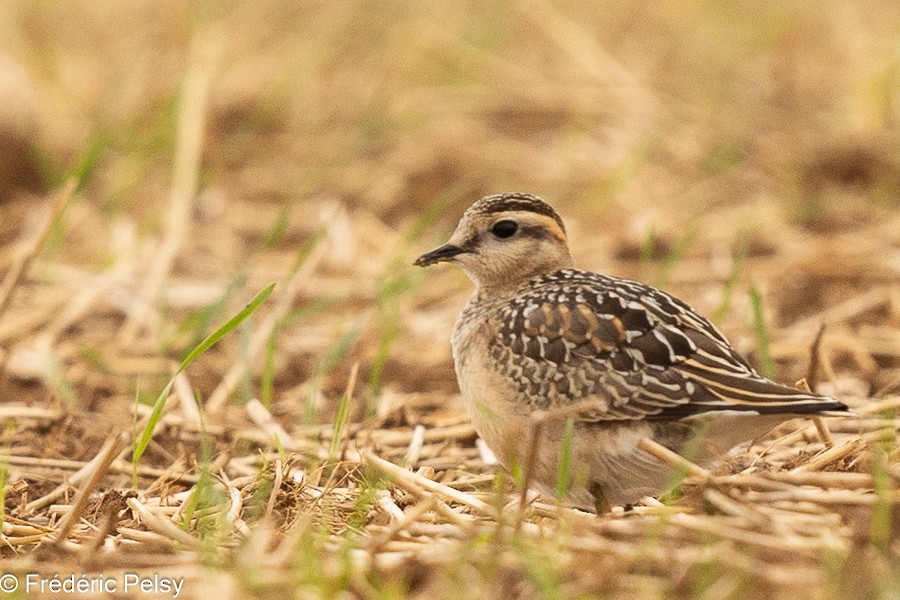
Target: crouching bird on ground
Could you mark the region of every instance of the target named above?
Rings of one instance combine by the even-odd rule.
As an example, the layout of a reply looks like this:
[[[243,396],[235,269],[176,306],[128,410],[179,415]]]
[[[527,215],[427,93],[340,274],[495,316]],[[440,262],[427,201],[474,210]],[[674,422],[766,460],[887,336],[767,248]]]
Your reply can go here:
[[[638,502],[643,496],[660,494],[672,476],[670,467],[637,446],[645,437],[679,453],[690,443],[692,459],[702,462],[715,459],[737,444],[754,438],[791,417],[848,410],[841,402],[773,382],[757,373],[709,321],[679,300],[649,285],[573,268],[563,222],[551,206],[533,195],[506,194],[483,197],[466,210],[448,243],[417,258],[419,267],[447,261],[460,267],[475,283],[475,290],[456,321],[451,340],[456,373],[463,400],[477,431],[507,470],[516,463],[524,468],[532,445],[529,436],[536,414],[543,417],[529,478],[542,493],[556,495],[563,446],[568,444],[569,462],[565,501],[577,507],[599,509]]]

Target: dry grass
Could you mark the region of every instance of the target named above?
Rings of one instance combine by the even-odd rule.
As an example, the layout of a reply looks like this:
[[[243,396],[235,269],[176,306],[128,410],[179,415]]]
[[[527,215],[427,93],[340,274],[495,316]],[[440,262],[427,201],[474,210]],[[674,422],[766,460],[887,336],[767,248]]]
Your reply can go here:
[[[10,0],[0,14],[0,242],[0,337],[4,571],[46,575],[152,573],[187,578],[181,597],[641,597],[889,597],[900,583],[900,459],[896,445],[900,399],[900,90],[897,3],[653,3],[650,9],[623,3],[334,3],[44,3]],[[446,336],[470,286],[456,271],[414,271],[411,259],[445,238],[464,206],[483,193],[507,190],[538,192],[564,213],[579,265],[662,285],[716,320],[741,349],[781,381],[806,381],[854,406],[860,418],[827,421],[833,442],[826,445],[812,422],[793,421],[739,451],[708,473],[666,456],[689,473],[679,494],[598,518],[525,493],[492,467],[457,399]],[[130,461],[135,424],[146,424],[153,400],[192,348],[272,280],[279,284],[266,305],[177,377],[153,437],[135,472]]]

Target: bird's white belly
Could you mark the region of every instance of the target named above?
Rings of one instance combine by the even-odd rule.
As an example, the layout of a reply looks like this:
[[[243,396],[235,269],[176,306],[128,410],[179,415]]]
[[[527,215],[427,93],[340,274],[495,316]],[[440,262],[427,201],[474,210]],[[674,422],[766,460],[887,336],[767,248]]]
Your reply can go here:
[[[457,357],[456,364],[458,381],[464,406],[472,421],[477,433],[491,449],[504,467],[509,468],[514,460],[521,460],[519,448],[526,444],[529,430],[532,420],[529,415],[528,407],[517,401],[516,394],[507,381],[484,361],[485,351],[471,348]]]

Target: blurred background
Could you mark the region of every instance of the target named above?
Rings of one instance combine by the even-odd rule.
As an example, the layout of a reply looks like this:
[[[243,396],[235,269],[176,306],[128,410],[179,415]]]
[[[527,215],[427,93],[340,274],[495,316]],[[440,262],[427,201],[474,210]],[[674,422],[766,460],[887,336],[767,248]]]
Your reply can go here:
[[[5,494],[1,556],[17,558],[18,571],[170,566],[171,574],[237,565],[235,579],[214,571],[208,582],[217,597],[348,597],[474,597],[504,597],[514,588],[539,597],[692,597],[776,597],[762,590],[792,590],[785,597],[856,597],[870,589],[896,595],[897,559],[896,443],[878,419],[868,419],[865,443],[854,422],[834,422],[843,454],[816,463],[853,490],[788,489],[790,502],[756,503],[757,491],[698,496],[665,513],[652,507],[574,527],[547,504],[521,524],[530,537],[508,539],[493,512],[460,510],[459,493],[430,510],[419,489],[386,483],[344,450],[357,444],[394,465],[412,465],[421,476],[500,503],[508,500],[459,403],[447,338],[472,284],[455,268],[413,268],[414,258],[447,239],[464,209],[484,194],[515,191],[541,195],[562,213],[578,266],[658,285],[708,315],[763,373],[790,384],[811,373],[810,385],[852,405],[895,410],[900,378],[900,6],[896,0],[651,2],[545,0],[432,2],[401,0],[337,2],[158,0],[0,0],[0,420],[0,495]],[[276,289],[257,311],[177,376],[161,422],[134,472],[125,447],[103,481],[103,508],[66,512],[83,466],[121,431],[146,431],[151,406],[192,349],[273,281]],[[723,472],[802,470],[824,445],[799,433],[732,458]],[[64,514],[82,516],[60,561],[37,551]],[[151,507],[168,528],[152,531],[137,502]],[[390,539],[412,519],[420,532]]]
[[[127,417],[138,384],[151,398],[189,349],[269,282],[278,281],[277,301],[208,353],[190,371],[190,385],[219,408],[260,397],[284,424],[330,420],[353,363],[358,365],[356,417],[385,413],[409,400],[436,394],[439,404],[456,392],[447,339],[453,320],[471,288],[462,274],[450,269],[414,270],[412,259],[447,238],[464,208],[483,194],[510,191],[537,193],[556,206],[566,220],[578,266],[661,285],[712,318],[755,362],[785,382],[804,375],[811,340],[826,321],[824,389],[862,397],[897,385],[900,363],[900,5],[893,1],[835,2],[454,2],[129,2],[4,0],[0,18],[0,231],[3,267],[9,272],[56,205],[64,207],[4,304],[0,326],[5,396],[107,415],[111,426]]]

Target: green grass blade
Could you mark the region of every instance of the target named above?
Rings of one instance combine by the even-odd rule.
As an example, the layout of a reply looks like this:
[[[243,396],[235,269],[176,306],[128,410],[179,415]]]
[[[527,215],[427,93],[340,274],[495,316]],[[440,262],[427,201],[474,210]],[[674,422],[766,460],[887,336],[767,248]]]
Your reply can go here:
[[[889,410],[883,412],[881,416],[884,421],[883,437],[870,445],[870,452],[872,459],[873,490],[875,498],[870,524],[870,535],[871,545],[888,555],[890,551],[891,539],[892,535],[893,503],[891,497],[894,490],[891,474],[890,456],[896,451],[896,442],[893,432],[893,416]]]
[[[366,323],[366,318],[362,316],[353,326],[338,342],[336,346],[325,356],[320,369],[320,374],[324,375],[337,365],[346,355],[352,345],[362,332],[363,328]]]
[[[138,434],[137,430],[138,420],[138,408],[140,401],[141,380],[139,375],[136,386],[134,400],[134,407],[132,412],[131,435],[132,443],[137,440]],[[132,486],[134,490],[137,490],[138,484],[137,460],[133,460],[132,469]],[[132,452],[133,457],[137,454],[135,445]]]
[[[219,297],[187,317],[177,326],[173,338],[189,332],[191,336],[191,345],[195,345],[205,338],[209,329],[215,320],[219,319],[222,312],[226,309],[228,304],[236,293],[245,287],[248,277],[244,274],[239,274],[230,280]]]
[[[664,287],[668,282],[677,264],[682,260],[693,243],[697,233],[697,225],[690,225],[675,241],[669,251],[663,258],[659,267],[654,283],[656,287]]]
[[[275,286],[274,282],[260,292],[239,312],[194,348],[182,362],[178,369],[159,395],[156,400],[147,423],[142,432],[140,438],[134,448],[132,460],[135,467],[145,451],[161,416],[165,402],[174,384],[176,376],[183,371],[198,357],[241,323],[261,305],[271,294]]]
[[[382,372],[394,342],[401,332],[400,326],[395,320],[387,324],[386,330],[380,341],[375,357],[373,361],[368,383],[369,388],[373,395],[377,395],[380,390]]]
[[[763,311],[761,294],[754,284],[749,290],[756,333],[759,356],[760,372],[766,377],[772,379],[775,374],[774,364],[770,350],[770,340],[765,322]]]
[[[228,321],[197,345],[182,362],[179,368],[178,372],[182,371],[194,361],[199,356],[235,328],[259,307],[271,294],[276,284],[273,282],[257,294],[244,308]]]
[[[74,167],[71,172],[71,176],[76,182],[76,190],[81,191],[84,187],[86,183],[97,168],[109,144],[109,140],[107,135],[101,133],[94,136]]]
[[[276,433],[274,436],[274,441],[277,453],[282,462],[285,462],[287,459],[287,453],[284,448],[283,444],[280,438]]]
[[[133,450],[133,454],[132,461],[134,470],[136,471],[138,462],[149,444],[150,440],[162,413],[163,408],[175,381],[175,375],[169,381],[160,394],[155,402],[147,423],[142,431],[139,439]]]
[[[300,268],[309,257],[315,249],[326,237],[326,230],[323,228],[319,228],[310,238],[297,252],[289,272],[292,275]]]
[[[719,305],[713,314],[712,321],[718,325],[723,321],[730,309],[735,289],[747,257],[749,244],[747,232],[740,232],[736,240],[730,272],[723,285],[722,297]]]
[[[352,345],[360,335],[367,320],[363,315],[354,325],[338,342],[336,346],[326,355],[311,378],[310,390],[308,395],[304,418],[308,424],[314,419],[316,397],[319,392],[323,378],[330,371],[344,358]]]
[[[334,462],[337,458],[343,438],[349,415],[350,403],[351,398],[349,393],[345,393],[341,397],[335,421],[334,428],[329,451],[329,461]]]
[[[649,266],[653,259],[654,248],[656,243],[655,239],[656,236],[655,229],[652,224],[641,241],[639,252],[639,262],[642,268]]]
[[[262,244],[263,248],[267,250],[273,249],[282,238],[287,227],[291,213],[294,208],[294,204],[292,203],[284,206],[271,227],[264,237]]]

